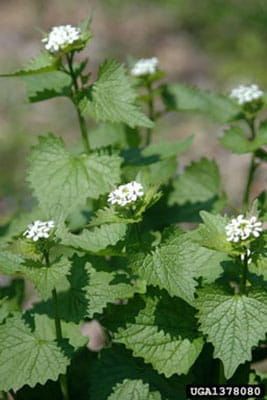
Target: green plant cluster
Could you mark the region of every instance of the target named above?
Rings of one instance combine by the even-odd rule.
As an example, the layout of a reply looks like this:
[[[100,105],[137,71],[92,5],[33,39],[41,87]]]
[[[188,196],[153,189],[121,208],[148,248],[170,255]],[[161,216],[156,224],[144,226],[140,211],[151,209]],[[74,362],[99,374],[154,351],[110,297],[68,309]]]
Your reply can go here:
[[[251,153],[251,162],[241,210],[234,213],[252,215],[264,222],[267,218],[267,204],[265,191],[252,204],[250,196],[255,171],[267,160],[267,125],[261,116],[267,105],[265,98],[246,107],[240,106],[227,97],[177,83],[167,83],[162,71],[134,79],[124,66],[113,60],[107,60],[100,65],[97,78],[92,80],[87,60],[77,61],[77,55],[91,39],[88,23],[81,26],[82,37],[78,47],[73,45],[54,55],[44,51],[21,70],[8,75],[24,79],[30,102],[38,102],[62,95],[71,101],[77,112],[81,140],[72,148],[67,148],[62,138],[50,133],[39,138],[30,155],[27,176],[36,204],[32,211],[15,216],[5,228],[0,239],[0,273],[13,277],[11,286],[0,289],[0,389],[3,400],[10,394],[15,399],[45,399],[140,400],[186,400],[185,384],[266,382],[266,377],[250,369],[251,362],[266,357],[267,307],[267,241],[266,232],[244,243],[252,249],[251,260],[243,256],[245,246],[228,241],[225,229],[230,220],[227,195],[223,189],[218,166],[214,160],[199,158],[178,174],[179,155],[189,150],[193,137],[173,142],[151,143],[154,126],[166,112],[183,112],[200,113],[227,126],[220,143],[235,154]],[[136,181],[142,184],[145,194],[135,203],[122,207],[108,203],[108,196],[119,184]],[[81,325],[93,319],[100,321],[105,335],[105,344],[99,354],[87,350],[88,338],[82,334]],[[55,224],[51,236],[35,241],[22,235],[30,222],[53,220]],[[24,278],[32,282],[40,299],[32,308],[23,312]],[[97,122],[96,128],[88,132],[87,117]],[[193,229],[184,229],[177,223],[190,223]]]

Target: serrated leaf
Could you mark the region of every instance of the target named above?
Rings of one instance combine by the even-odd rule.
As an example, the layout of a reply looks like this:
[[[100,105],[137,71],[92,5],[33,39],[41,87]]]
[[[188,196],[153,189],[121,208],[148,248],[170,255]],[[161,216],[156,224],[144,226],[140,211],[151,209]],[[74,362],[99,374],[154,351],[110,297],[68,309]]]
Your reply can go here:
[[[120,180],[120,170],[121,158],[117,156],[108,156],[106,155],[98,156],[94,154],[90,155],[73,155],[67,151],[62,140],[51,134],[39,138],[39,144],[34,147],[30,160],[30,166],[28,174],[28,180],[41,206],[45,209],[49,209],[52,207],[60,207],[61,214],[67,215],[79,205],[84,205],[87,198],[97,198],[102,194],[109,192]]]
[[[102,147],[113,146],[117,146],[121,148],[125,148],[128,144],[127,137],[127,132],[124,125],[120,124],[102,123],[94,129],[90,131],[90,145],[92,149],[98,149]]]
[[[127,227],[125,224],[117,223],[108,224],[97,227],[90,230],[84,229],[81,234],[75,235],[69,232],[64,228],[58,230],[57,234],[60,239],[62,244],[89,252],[96,253],[107,248],[109,246],[113,246],[119,241],[123,239],[126,233]]]
[[[107,400],[161,400],[161,396],[159,392],[150,392],[148,384],[144,384],[141,380],[125,380],[121,383],[116,385],[114,389],[112,394],[109,396]]]
[[[88,264],[87,269],[89,276],[89,284],[85,287],[86,297],[88,301],[88,317],[92,318],[94,314],[101,313],[108,303],[113,303],[117,300],[123,299],[128,299],[134,296],[135,293],[145,293],[146,289],[145,282],[143,281],[134,279],[130,280],[128,274],[102,271],[98,271],[92,267],[92,265]]]
[[[135,223],[138,219],[134,217],[131,218],[125,215],[122,215],[118,213],[118,212],[115,208],[109,207],[105,207],[105,208],[97,210],[97,211],[90,221],[90,227],[99,226],[99,225],[115,223],[121,223],[126,224]]]
[[[224,365],[225,378],[229,379],[233,375],[238,366],[246,361],[251,360],[251,351],[252,347],[257,345],[260,340],[264,340],[267,329],[267,302],[266,293],[252,293],[248,296],[242,295],[229,295],[213,288],[208,288],[199,292],[199,297],[197,300],[196,305],[199,311],[199,318],[202,332],[207,335],[208,341],[212,343],[215,349],[214,353],[214,357],[221,359]]]
[[[16,274],[16,273],[21,271],[24,260],[20,255],[14,254],[7,250],[0,250],[0,272],[3,274],[11,275]]]
[[[147,298],[145,308],[139,312],[134,323],[127,324],[126,328],[119,328],[118,332],[114,334],[114,340],[125,345],[125,346],[133,351],[134,356],[142,357],[146,363],[151,363],[156,370],[168,377],[174,374],[187,374],[190,368],[193,364],[201,351],[203,344],[203,340],[192,335],[192,331],[188,330],[189,326],[185,323],[179,333],[181,319],[179,323],[181,317],[178,313],[178,309],[176,309],[177,313],[176,330],[172,320],[170,323],[168,316],[163,315],[162,310],[156,310],[160,300],[153,298]],[[171,307],[171,301],[168,306]],[[171,323],[171,329],[168,327]],[[194,329],[192,325],[191,329]]]
[[[194,233],[192,237],[203,246],[212,249],[229,254],[235,255],[235,252],[231,244],[227,240],[225,231],[225,227],[228,222],[227,218],[220,215],[216,215],[203,211],[200,214],[200,215],[204,223],[200,225],[198,229]]]
[[[250,272],[255,274],[259,276],[262,276],[265,281],[267,281],[267,257],[263,255],[261,255],[256,259],[258,260],[252,261],[252,262],[248,267]]]
[[[182,140],[178,140],[174,142],[164,142],[154,143],[146,147],[142,151],[142,155],[146,157],[155,156],[159,156],[161,160],[172,157],[177,156],[183,153],[188,150],[188,148],[192,145],[193,139],[192,135],[191,136],[187,138]]]
[[[193,254],[190,249],[184,246],[185,238],[178,230],[176,236],[170,240],[165,242],[159,246],[149,254],[143,254],[141,253],[133,257],[130,264],[131,268],[139,274],[139,276],[146,280],[148,285],[157,286],[162,289],[166,289],[171,296],[177,296],[192,304],[194,298],[194,294],[197,283],[194,278],[197,276],[197,265],[190,261],[189,253]]]
[[[170,205],[177,204],[182,205],[188,202],[193,203],[204,202],[209,200],[220,193],[220,174],[217,165],[213,160],[202,159],[199,161],[193,163],[185,169],[184,173],[174,180],[174,191],[170,193],[169,202]]]
[[[164,159],[156,162],[148,163],[144,160],[144,163],[138,163],[131,165],[126,164],[123,168],[123,174],[126,181],[130,181],[135,179],[138,173],[141,176],[145,176],[147,181],[151,186],[155,186],[166,185],[171,178],[175,175],[177,168],[177,161],[175,156],[170,158]]]
[[[61,321],[61,325],[62,333],[63,338],[68,340],[71,346],[77,349],[86,345],[88,341],[88,337],[83,336],[81,332],[81,326],[72,322]],[[35,334],[42,336],[46,340],[52,341],[56,340],[56,336],[55,321],[47,316],[45,315],[40,315],[36,314],[34,317],[35,327]]]
[[[16,298],[11,298],[11,299],[7,297],[2,297],[0,300],[0,323],[1,323],[7,318],[10,313],[18,312],[20,308],[18,304],[18,302]]]
[[[163,101],[164,101],[169,110],[198,112],[206,114],[207,116],[220,122],[225,122],[234,119],[236,115],[240,113],[240,108],[228,97],[210,92],[194,87],[190,87],[183,84],[175,84],[173,85],[164,85],[162,93]]]
[[[28,62],[24,67],[19,70],[12,73],[6,74],[1,74],[0,76],[3,77],[19,77],[23,76],[39,74],[42,73],[56,70],[57,68],[58,63],[58,59],[47,52],[43,51],[37,56]]]
[[[52,72],[40,73],[37,75],[32,75],[24,76],[23,80],[26,86],[27,94],[30,102],[37,102],[42,101],[56,97],[63,96],[67,96],[70,94],[71,80],[70,76],[68,74],[58,71],[54,71]]]
[[[87,97],[83,98],[80,104],[80,107],[84,115],[88,114],[93,117],[98,121],[106,122],[107,121],[115,123],[122,122],[132,127],[138,126],[151,127],[154,125],[139,109],[135,102],[136,100],[136,95],[126,74],[124,67],[115,61],[111,60],[105,62],[100,66],[97,81],[93,84]]]
[[[141,358],[133,357],[130,351],[126,349],[123,345],[116,344],[114,343],[111,348],[102,349],[101,355],[90,368],[90,394],[93,399],[102,400],[106,400],[112,389],[118,382],[121,382],[125,379],[140,379],[149,384],[152,389],[161,392],[164,399],[173,400],[186,400],[185,391],[185,385],[192,382],[192,377],[190,374],[186,376],[179,376],[175,375],[171,378],[167,379],[162,374],[158,374],[149,364],[145,364]],[[102,385],[99,385],[99,376],[102,376]]]
[[[69,282],[67,278],[70,273],[71,265],[70,261],[66,258],[62,258],[54,263],[49,267],[47,267],[42,264],[38,262],[26,261],[22,273],[31,281],[32,281],[38,291],[43,299],[45,300],[52,296],[52,290],[55,289],[60,292],[69,289]]]
[[[245,132],[241,128],[237,127],[232,127],[226,130],[223,137],[220,140],[224,147],[230,150],[234,153],[239,154],[251,153],[259,149],[263,146],[267,144],[267,122],[261,125],[254,140],[247,139]]]
[[[33,387],[38,383],[43,384],[50,379],[56,381],[60,374],[65,374],[69,361],[57,345],[55,341],[47,340],[40,334],[34,334],[19,316],[7,319],[6,324],[0,325],[0,390],[7,391],[11,389],[17,390],[25,385]]]
[[[191,231],[183,235],[183,239],[181,242],[181,247],[184,246],[183,257],[183,264],[185,269],[189,269],[192,264],[195,266],[195,276],[202,277],[204,283],[212,283],[220,277],[223,272],[223,262],[228,261],[228,257],[222,252],[216,251],[203,247],[197,243],[192,239]]]

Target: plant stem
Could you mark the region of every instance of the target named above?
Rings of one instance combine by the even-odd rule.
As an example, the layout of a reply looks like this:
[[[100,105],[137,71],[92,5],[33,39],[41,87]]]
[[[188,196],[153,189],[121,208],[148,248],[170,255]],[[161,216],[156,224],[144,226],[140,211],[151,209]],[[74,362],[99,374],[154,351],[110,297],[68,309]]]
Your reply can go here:
[[[148,115],[150,119],[150,120],[154,121],[155,117],[154,102],[154,98],[153,93],[152,86],[151,82],[148,81],[147,83],[148,99]],[[151,143],[152,133],[153,132],[152,128],[147,128],[146,135],[146,146],[147,146]]]
[[[246,286],[248,274],[248,257],[246,254],[245,257],[243,264],[243,272],[241,280],[240,289],[240,290],[242,294],[246,294]]]
[[[226,382],[226,380],[224,374],[224,369],[223,364],[221,360],[219,360],[219,384],[225,384]]]
[[[58,310],[58,298],[56,289],[55,288],[52,290],[52,294],[54,309],[54,320],[55,324],[56,336],[58,342],[61,342],[63,338],[62,334],[62,330],[61,323]],[[59,382],[61,390],[63,397],[64,400],[69,400],[68,387],[67,379],[66,375],[61,374],[59,377]],[[48,268],[50,267],[49,255],[48,251],[44,251],[44,257],[47,269]]]
[[[54,306],[54,315],[56,334],[57,339],[59,342],[63,340],[62,332],[61,323],[58,311],[58,298],[56,289],[55,288],[52,290],[52,294]],[[68,387],[67,379],[66,375],[61,374],[59,377],[59,381],[64,400],[69,400]]]
[[[255,171],[256,171],[258,165],[256,163],[256,158],[254,154],[253,153],[250,163],[249,170],[246,184],[243,199],[243,204],[246,208],[248,206],[250,193],[253,181]]]
[[[69,73],[71,77],[73,85],[73,90],[72,101],[76,110],[78,118],[81,134],[85,151],[90,154],[90,146],[87,129],[86,122],[82,115],[78,105],[77,100],[79,93],[79,87],[76,75],[74,70],[73,69],[73,61],[74,53],[71,53],[66,55],[68,67],[69,67]]]
[[[254,153],[253,154],[250,163],[247,180],[243,197],[243,206],[246,207],[248,206],[250,193],[253,181],[254,175],[255,172],[258,166],[256,162],[256,157]],[[255,119],[254,117],[252,118],[247,120],[247,122],[250,128],[251,132],[251,136],[250,140],[254,140],[256,136],[255,123]]]

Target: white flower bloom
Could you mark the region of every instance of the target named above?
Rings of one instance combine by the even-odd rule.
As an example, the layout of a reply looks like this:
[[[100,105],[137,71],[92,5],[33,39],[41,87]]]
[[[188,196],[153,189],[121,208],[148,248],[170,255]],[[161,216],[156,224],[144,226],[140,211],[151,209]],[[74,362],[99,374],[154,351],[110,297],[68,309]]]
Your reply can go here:
[[[42,238],[48,238],[51,230],[55,227],[55,225],[54,221],[50,220],[51,221],[45,221],[36,220],[36,221],[28,225],[27,229],[24,233],[23,235],[28,239],[33,239],[31,240],[36,241]]]
[[[138,61],[136,63],[133,68],[132,67],[131,74],[134,76],[139,76],[150,75],[155,73],[158,67],[159,62],[157,58],[155,57],[148,59],[141,59]]]
[[[75,41],[79,40],[81,36],[81,32],[80,28],[74,27],[70,25],[61,25],[63,26],[59,26],[53,27],[48,36],[41,40],[44,44],[45,42],[45,47],[49,52],[54,53],[58,52],[58,51],[62,50],[69,45],[73,44]]]
[[[242,105],[246,103],[249,103],[255,100],[259,99],[264,95],[263,91],[259,89],[259,87],[255,84],[251,84],[253,85],[240,85],[239,87],[235,88],[231,91],[230,97],[237,101],[240,105]]]
[[[250,249],[246,249],[245,253],[241,254],[240,259],[241,257],[241,261],[244,261],[246,257],[247,261],[247,264],[250,264],[252,262],[252,258],[250,257],[252,253]]]
[[[228,241],[232,242],[237,243],[243,240],[245,240],[254,236],[255,238],[259,237],[261,232],[263,228],[262,226],[262,222],[258,221],[255,215],[249,218],[245,218],[244,215],[240,215],[236,218],[232,219],[230,223],[226,225],[225,229],[227,238]]]
[[[108,198],[108,202],[113,205],[117,205],[124,206],[131,203],[135,202],[139,198],[143,196],[144,195],[144,191],[143,186],[139,183],[135,181],[131,182],[123,185],[121,185],[109,194]]]

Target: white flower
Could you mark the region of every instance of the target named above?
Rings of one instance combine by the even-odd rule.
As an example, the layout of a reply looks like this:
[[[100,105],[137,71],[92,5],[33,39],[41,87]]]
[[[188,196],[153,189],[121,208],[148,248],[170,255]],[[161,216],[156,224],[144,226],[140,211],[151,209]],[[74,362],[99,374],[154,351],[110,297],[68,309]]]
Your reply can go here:
[[[81,36],[81,32],[80,28],[74,27],[70,25],[63,25],[61,26],[53,27],[48,36],[41,40],[44,44],[45,42],[45,47],[49,52],[54,53],[58,52],[58,51],[62,50],[69,45],[73,44],[75,41],[79,40]]]
[[[51,221],[45,221],[36,220],[36,221],[28,225],[27,229],[24,233],[23,235],[28,239],[33,239],[31,240],[36,241],[42,238],[48,238],[51,230],[55,227],[55,225],[54,221],[50,220]]]
[[[236,218],[232,219],[230,223],[226,225],[225,229],[227,238],[228,241],[236,243],[249,238],[253,237],[258,238],[263,229],[262,222],[258,221],[255,215],[249,218],[245,218],[244,215],[240,215]]]
[[[141,59],[138,61],[136,63],[133,68],[132,67],[131,74],[134,76],[139,76],[150,75],[155,73],[158,67],[159,62],[157,58],[155,57],[148,59]]]
[[[252,253],[250,249],[246,249],[246,250],[242,255],[241,253],[240,259],[241,257],[241,261],[245,261],[245,257],[247,260],[247,264],[250,264],[252,262],[252,258],[250,257]]]
[[[235,88],[231,91],[230,97],[237,101],[240,105],[242,105],[246,103],[249,103],[255,100],[259,99],[264,95],[263,91],[259,89],[259,87],[255,84],[251,84],[253,85],[240,85],[239,87]]]
[[[108,202],[113,205],[117,205],[124,206],[131,203],[135,202],[138,198],[143,196],[144,195],[144,191],[143,186],[139,183],[135,181],[131,182],[123,185],[121,185],[109,194],[108,198]]]

